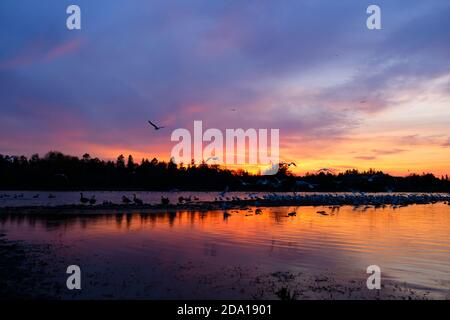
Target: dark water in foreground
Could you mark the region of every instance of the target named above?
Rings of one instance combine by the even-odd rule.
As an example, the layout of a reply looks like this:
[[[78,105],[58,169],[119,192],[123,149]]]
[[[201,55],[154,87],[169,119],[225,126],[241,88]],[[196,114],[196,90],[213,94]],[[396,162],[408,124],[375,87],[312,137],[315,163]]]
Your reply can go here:
[[[61,283],[57,296],[66,298],[259,298],[247,288],[267,280],[266,276],[276,274],[278,279],[269,283],[272,287],[288,281],[292,274],[298,275],[327,277],[327,281],[349,283],[356,279],[365,279],[368,265],[377,265],[381,268],[383,280],[397,281],[427,294],[429,298],[450,298],[450,205],[442,204],[418,205],[399,208],[355,208],[347,206],[332,210],[327,207],[291,207],[263,208],[262,215],[255,215],[254,210],[229,210],[230,217],[225,217],[223,211],[206,212],[165,212],[146,214],[138,212],[131,214],[106,214],[66,216],[38,216],[0,215],[0,232],[6,234],[6,239],[32,245],[51,244],[52,254],[40,256],[45,261],[43,269],[49,278]],[[80,265],[82,272],[83,289],[76,293],[65,291],[65,268],[72,264]],[[287,212],[297,211],[297,217],[287,217]],[[323,209],[328,215],[318,214]]]

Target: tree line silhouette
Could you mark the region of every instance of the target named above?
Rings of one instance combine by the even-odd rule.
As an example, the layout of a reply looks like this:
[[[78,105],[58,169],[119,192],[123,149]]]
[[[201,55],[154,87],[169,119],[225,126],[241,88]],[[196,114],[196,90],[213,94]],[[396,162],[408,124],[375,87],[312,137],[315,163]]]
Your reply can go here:
[[[86,154],[80,158],[53,151],[42,157],[36,154],[31,157],[0,155],[0,189],[5,190],[177,190],[220,191],[227,188],[231,191],[271,191],[354,192],[450,192],[450,182],[448,176],[438,178],[431,174],[414,174],[404,177],[396,177],[379,171],[371,170],[363,172],[352,170],[337,174],[327,172],[309,173],[301,177],[293,175],[287,164],[281,164],[278,173],[272,176],[263,176],[249,173],[243,170],[233,171],[204,163],[197,165],[193,163],[178,165],[171,161],[167,162],[156,160],[142,159],[140,163],[136,163],[131,155],[126,158],[121,154],[116,161],[104,161]]]

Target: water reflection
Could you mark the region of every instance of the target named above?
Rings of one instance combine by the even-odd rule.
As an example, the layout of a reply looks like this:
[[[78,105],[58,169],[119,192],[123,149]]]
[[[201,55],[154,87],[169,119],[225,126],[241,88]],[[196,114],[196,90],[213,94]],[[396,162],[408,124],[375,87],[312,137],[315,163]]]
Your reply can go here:
[[[292,272],[332,272],[344,278],[364,274],[367,266],[375,264],[380,266],[385,277],[432,290],[446,292],[450,289],[450,205],[434,204],[398,208],[350,207],[292,207],[262,208],[262,214],[255,214],[256,208],[247,208],[239,210],[202,212],[180,211],[90,214],[69,215],[59,214],[48,215],[28,214],[0,214],[0,231],[7,234],[8,239],[42,243],[60,243],[71,249],[60,254],[65,263],[77,259],[95,268],[105,264],[127,269],[138,268],[146,276],[150,267],[156,272],[176,263],[183,265],[197,264],[202,266],[199,272],[218,270],[224,266],[238,266],[273,272],[288,270]],[[296,210],[297,216],[289,217],[288,213]]]

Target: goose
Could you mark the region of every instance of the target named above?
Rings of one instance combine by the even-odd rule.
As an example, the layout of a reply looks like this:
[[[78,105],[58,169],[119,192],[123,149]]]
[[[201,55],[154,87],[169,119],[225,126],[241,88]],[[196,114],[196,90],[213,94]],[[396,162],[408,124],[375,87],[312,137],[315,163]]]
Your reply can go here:
[[[126,204],[128,204],[132,202],[129,198],[124,195],[123,197],[122,195],[122,202]]]
[[[32,197],[35,199],[39,198],[39,196],[41,195],[37,194]]]
[[[168,205],[170,202],[169,198],[164,198],[166,197],[161,196],[161,203],[164,205]]]
[[[326,216],[330,215],[324,211],[317,211],[317,213],[325,216]]]
[[[89,200],[89,204],[92,205],[94,205],[96,203],[96,199],[94,194]]]
[[[80,193],[80,202],[84,204],[89,202],[89,199],[83,196],[83,193]]]
[[[133,199],[134,203],[139,205],[143,205],[143,201],[135,196],[137,195],[135,194],[133,194]]]
[[[262,214],[262,209],[258,208],[255,210],[255,214],[258,215]]]
[[[294,211],[295,212],[291,212],[287,214],[289,217],[292,217],[297,215],[298,214]]]

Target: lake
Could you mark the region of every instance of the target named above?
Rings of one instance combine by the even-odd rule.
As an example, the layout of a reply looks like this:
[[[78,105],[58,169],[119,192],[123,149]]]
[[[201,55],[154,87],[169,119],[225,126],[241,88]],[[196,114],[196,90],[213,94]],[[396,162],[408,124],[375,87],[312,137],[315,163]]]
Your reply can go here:
[[[339,207],[280,207],[262,208],[262,214],[256,216],[254,207],[236,210],[203,212],[181,211],[135,212],[124,214],[105,213],[70,215],[40,215],[0,214],[0,233],[5,234],[4,240],[20,244],[28,252],[24,272],[29,274],[29,280],[17,284],[17,288],[35,298],[48,295],[66,299],[90,298],[173,299],[270,299],[280,297],[279,290],[286,288],[299,299],[358,298],[404,298],[410,296],[414,298],[450,299],[450,206],[442,203],[393,208],[389,206],[384,208],[343,206]],[[390,287],[375,293],[365,288],[366,270],[371,264],[381,267],[382,283]],[[79,265],[82,272],[82,290],[76,292],[65,289],[66,269],[70,265]],[[297,216],[287,216],[291,212],[296,212]]]

